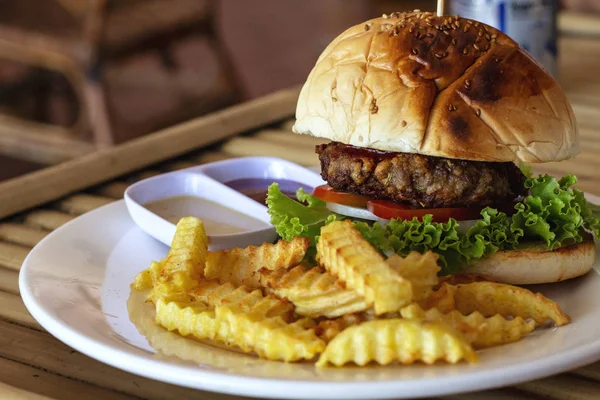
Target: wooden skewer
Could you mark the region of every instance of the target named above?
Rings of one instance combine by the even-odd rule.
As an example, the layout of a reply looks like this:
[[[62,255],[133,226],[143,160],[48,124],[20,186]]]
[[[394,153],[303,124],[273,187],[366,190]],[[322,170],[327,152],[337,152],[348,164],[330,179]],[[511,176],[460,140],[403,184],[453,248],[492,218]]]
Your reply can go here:
[[[438,0],[437,3],[437,16],[442,16],[444,15],[445,7],[445,0]]]

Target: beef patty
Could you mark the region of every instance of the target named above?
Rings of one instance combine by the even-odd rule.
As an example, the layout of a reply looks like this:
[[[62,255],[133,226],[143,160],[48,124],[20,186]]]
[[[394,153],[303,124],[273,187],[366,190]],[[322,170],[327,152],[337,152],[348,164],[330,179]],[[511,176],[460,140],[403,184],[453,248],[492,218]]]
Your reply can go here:
[[[501,207],[525,192],[523,184],[525,177],[517,166],[510,162],[484,162],[452,159],[408,153],[393,153],[351,146],[336,142],[317,146],[316,151],[319,155],[321,166],[321,175],[335,190],[364,195],[371,199],[390,200],[400,203],[406,203],[427,208],[450,207],[482,207],[486,206]]]

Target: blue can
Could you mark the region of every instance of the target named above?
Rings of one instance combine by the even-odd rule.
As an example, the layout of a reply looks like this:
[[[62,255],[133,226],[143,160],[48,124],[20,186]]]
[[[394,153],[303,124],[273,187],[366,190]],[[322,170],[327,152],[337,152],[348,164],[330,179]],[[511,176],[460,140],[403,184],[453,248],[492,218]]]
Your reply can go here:
[[[517,42],[538,60],[552,75],[556,75],[557,67],[557,27],[556,22],[557,2],[552,0],[451,0],[449,7],[451,15],[458,14],[462,17],[473,19],[495,27],[505,33]]]

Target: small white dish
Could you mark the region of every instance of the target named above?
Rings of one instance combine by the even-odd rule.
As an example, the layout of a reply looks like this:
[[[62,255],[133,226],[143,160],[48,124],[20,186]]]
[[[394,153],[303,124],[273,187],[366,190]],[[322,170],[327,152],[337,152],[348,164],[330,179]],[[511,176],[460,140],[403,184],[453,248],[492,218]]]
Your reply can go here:
[[[159,348],[168,332],[144,330],[149,340],[142,336],[130,319],[126,304],[130,294],[129,285],[136,274],[148,266],[151,261],[163,258],[169,250],[139,229],[130,218],[124,203],[120,201],[79,217],[51,233],[34,248],[25,261],[21,270],[19,284],[21,295],[29,311],[46,330],[68,345],[89,356],[115,367],[150,378],[188,387],[237,395],[276,398],[366,399],[431,397],[510,385],[559,373],[597,361],[600,356],[600,260],[596,260],[595,268],[584,277],[558,284],[538,285],[534,289],[555,300],[573,319],[573,323],[557,329],[540,329],[518,342],[481,351],[479,364],[387,366],[383,367],[317,369],[310,363],[288,364],[261,360],[252,356],[197,343],[186,338],[178,348],[182,359],[165,352],[158,353],[150,346],[149,341]],[[193,355],[196,362],[185,359]],[[589,199],[598,203],[600,198]]]
[[[244,179],[264,180],[265,184],[280,180],[294,187],[294,192],[300,185],[308,189],[325,183],[317,173],[285,160],[269,157],[246,157],[207,164],[149,178],[134,184],[127,189],[124,196],[129,213],[136,224],[145,232],[166,245],[170,245],[175,231],[175,222],[178,218],[192,214],[205,220],[210,247],[211,251],[256,245],[276,240],[277,234],[270,221],[266,206],[227,186],[228,182]],[[194,212],[173,214],[171,219],[153,212],[149,204],[182,196],[187,196],[212,202],[195,208]],[[242,232],[222,234],[211,231],[208,221],[214,221],[220,224],[235,225]],[[189,209],[190,205],[179,202],[180,206]],[[215,203],[224,207],[214,207]]]

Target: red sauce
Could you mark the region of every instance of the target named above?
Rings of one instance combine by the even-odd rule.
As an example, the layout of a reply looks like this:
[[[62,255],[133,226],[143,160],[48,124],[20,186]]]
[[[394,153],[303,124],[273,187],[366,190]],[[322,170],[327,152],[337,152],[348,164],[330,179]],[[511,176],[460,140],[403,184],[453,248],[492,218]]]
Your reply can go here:
[[[312,193],[312,188],[298,182],[290,180],[280,179],[248,178],[244,178],[223,183],[233,189],[262,204],[266,204],[267,192],[268,187],[273,183],[278,183],[281,191],[286,195],[294,199],[297,189],[302,188],[306,190],[307,192]]]
[[[359,157],[367,157],[372,158],[378,161],[386,159],[392,158],[398,154],[397,152],[388,152],[380,150],[370,148],[358,147],[337,142],[331,142],[333,143],[318,145],[316,148],[316,153],[319,154],[327,147],[333,146],[334,153],[333,157],[337,156],[341,153],[347,154]],[[329,151],[332,151],[330,147]]]

